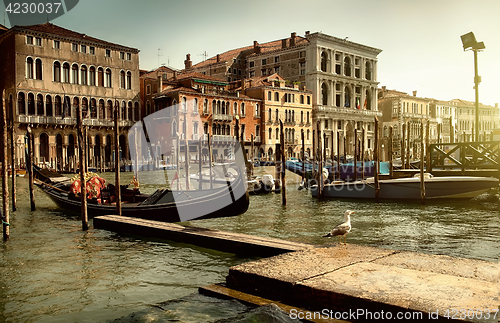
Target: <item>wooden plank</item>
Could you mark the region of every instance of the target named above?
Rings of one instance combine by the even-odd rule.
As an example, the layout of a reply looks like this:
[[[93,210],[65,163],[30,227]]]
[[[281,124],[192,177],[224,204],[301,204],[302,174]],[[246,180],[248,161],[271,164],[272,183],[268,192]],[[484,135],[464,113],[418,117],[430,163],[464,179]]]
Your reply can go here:
[[[313,247],[313,245],[288,241],[272,238],[227,232],[203,228],[149,220],[115,215],[106,215],[94,218],[94,228],[105,229],[117,232],[143,236],[153,238],[157,238],[187,243],[211,249],[232,253],[266,257],[288,252],[308,249]]]

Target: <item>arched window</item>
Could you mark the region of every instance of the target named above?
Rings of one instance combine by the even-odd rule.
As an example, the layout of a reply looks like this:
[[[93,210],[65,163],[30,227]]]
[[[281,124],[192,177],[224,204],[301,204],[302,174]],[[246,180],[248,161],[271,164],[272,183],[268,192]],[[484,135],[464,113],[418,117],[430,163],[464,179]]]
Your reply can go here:
[[[98,70],[98,86],[99,86],[103,87],[104,85],[104,72],[103,68],[99,67]]]
[[[90,112],[91,110],[90,116],[92,119],[96,119],[97,117],[97,104],[96,99],[92,98],[90,101]]]
[[[135,109],[134,117],[134,121],[139,121],[140,117],[139,112],[139,104],[140,103],[136,102],[134,104],[134,111]]]
[[[31,79],[35,78],[34,77],[34,63],[32,58],[30,57],[28,57],[26,61],[26,78]]]
[[[309,111],[307,111],[306,118],[306,123],[309,124],[310,122],[309,115]]]
[[[89,118],[90,116],[88,108],[88,99],[86,98],[82,98],[82,114],[83,118]]]
[[[275,139],[278,140],[279,140],[279,130],[277,127],[275,130]]]
[[[126,120],[126,105],[125,101],[123,101],[121,102],[120,115],[120,120]]]
[[[28,115],[35,115],[35,108],[34,95],[31,93],[29,93],[28,96]]]
[[[276,92],[274,94],[274,101],[279,101],[279,94],[280,93]]]
[[[52,118],[53,114],[52,97],[49,95],[47,95],[45,101],[45,115]]]
[[[322,91],[321,90],[322,100],[322,105],[328,105],[328,88],[326,84],[324,82],[321,87]]]
[[[81,68],[81,84],[83,85],[87,85],[87,67],[84,65],[82,65]]]
[[[55,115],[56,117],[60,117],[62,115],[62,111],[61,98],[60,96],[56,96],[54,101],[55,109]]]
[[[199,99],[195,98],[193,104],[193,112],[194,114],[198,114],[199,109],[198,104],[198,100]]]
[[[304,104],[304,97],[302,94],[300,97],[300,104]]]
[[[187,99],[188,98],[184,97],[182,99],[182,111],[183,113],[187,113]]]
[[[126,87],[127,89],[131,89],[131,80],[132,76],[130,71],[127,72]]]
[[[106,114],[106,119],[111,120],[113,120],[113,105],[111,100],[109,100],[107,101]]]
[[[67,96],[65,96],[63,100],[63,107],[62,105],[63,111],[63,116],[67,117],[71,117],[71,105],[70,98]]]
[[[56,61],[53,66],[53,73],[54,73],[53,77],[53,81],[56,82],[61,82],[61,66],[60,62]]]
[[[125,73],[122,69],[122,71],[120,71],[120,88],[125,89]]]
[[[245,103],[241,103],[241,114],[244,118],[245,114]]]
[[[272,140],[272,128],[269,128],[268,131],[268,139],[271,140]]]
[[[350,107],[350,98],[351,98],[349,86],[348,88],[346,85],[345,90],[345,96],[344,107]]]
[[[233,108],[233,113],[235,116],[238,115],[238,106],[237,102],[235,102]]]
[[[99,113],[98,118],[102,119],[106,119],[105,108],[105,103],[103,99],[100,99],[99,102]]]
[[[108,67],[108,69],[106,69],[105,76],[105,87],[112,87],[112,76],[111,71]]]
[[[42,116],[44,115],[44,111],[43,96],[42,94],[38,94],[37,96],[36,109],[36,114],[40,116]]]
[[[349,57],[345,57],[344,62],[344,75],[347,76],[351,76],[351,59]]]
[[[301,120],[300,118],[301,125],[304,121],[303,116],[304,118],[303,111],[301,111],[301,118],[300,116]]]
[[[35,78],[38,80],[42,80],[42,63],[41,59],[37,58],[35,62],[35,71],[36,73]]]
[[[268,93],[268,101],[271,101],[272,99],[272,93],[270,90]]]
[[[271,122],[272,116],[272,111],[270,107],[268,110],[268,122]]]
[[[21,91],[18,95],[18,108],[19,114],[23,115],[26,114],[25,98],[25,94],[22,92]]]
[[[255,116],[259,117],[260,115],[259,105],[257,102],[255,109]]]
[[[371,64],[370,62],[366,62],[365,67],[365,78],[368,80],[372,80],[372,69]]]
[[[91,66],[89,69],[89,85],[91,86],[95,86],[96,84],[96,72],[95,67]]]
[[[70,67],[69,63],[64,63],[63,66],[63,82],[68,83],[70,82]]]
[[[73,64],[72,67],[72,83],[74,84],[78,84],[79,82],[79,80],[78,73],[79,75],[78,66],[77,64]]]
[[[322,52],[321,57],[321,71],[326,72],[327,72],[327,66],[328,60],[328,56],[326,52]]]
[[[132,121],[133,119],[133,108],[132,103],[130,100],[128,103],[127,120]]]

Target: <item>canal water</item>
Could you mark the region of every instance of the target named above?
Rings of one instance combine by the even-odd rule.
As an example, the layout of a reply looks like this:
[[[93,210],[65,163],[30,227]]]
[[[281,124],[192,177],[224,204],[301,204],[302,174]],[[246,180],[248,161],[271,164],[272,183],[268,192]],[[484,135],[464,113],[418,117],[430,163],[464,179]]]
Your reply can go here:
[[[17,198],[18,210],[11,214],[11,240],[0,245],[0,322],[266,322],[286,322],[291,321],[271,307],[253,309],[235,301],[221,300],[197,294],[198,287],[224,281],[230,267],[253,259],[179,243],[118,234],[92,228],[86,232],[81,231],[81,220],[60,210],[39,190],[35,191],[37,211],[31,212],[26,178],[18,178]],[[299,176],[287,172],[287,206],[281,205],[281,194],[250,196],[250,209],[239,217],[189,221],[190,225],[317,244],[335,244],[339,241],[321,237],[342,220],[345,209],[356,211],[351,220],[353,227],[346,243],[494,261],[498,261],[500,250],[498,239],[500,235],[500,203],[498,189],[472,200],[418,203],[373,202],[349,200],[333,200],[317,201],[305,190],[297,191]],[[150,193],[158,187],[153,184],[141,184],[141,191]],[[273,167],[259,167],[255,172],[274,174]],[[121,183],[130,183],[132,173],[122,173]],[[106,173],[103,177],[113,182],[114,174]]]

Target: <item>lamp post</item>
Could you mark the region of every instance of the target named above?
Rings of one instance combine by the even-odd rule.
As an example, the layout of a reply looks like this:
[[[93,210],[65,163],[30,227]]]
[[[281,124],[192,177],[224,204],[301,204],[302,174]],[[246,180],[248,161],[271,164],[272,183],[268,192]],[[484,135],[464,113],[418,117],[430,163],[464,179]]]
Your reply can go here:
[[[479,95],[478,88],[481,78],[478,74],[477,52],[485,48],[484,42],[477,42],[473,33],[474,32],[469,32],[469,33],[462,35],[461,38],[463,45],[464,50],[471,49],[474,53],[474,70],[475,74],[474,78],[475,88],[475,141],[478,142],[479,140]]]

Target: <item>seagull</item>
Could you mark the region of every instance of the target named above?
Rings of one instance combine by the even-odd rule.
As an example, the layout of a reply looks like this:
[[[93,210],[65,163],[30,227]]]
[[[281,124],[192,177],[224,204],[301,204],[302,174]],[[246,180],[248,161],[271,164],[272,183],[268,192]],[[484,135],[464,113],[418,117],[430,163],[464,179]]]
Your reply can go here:
[[[344,238],[344,244],[346,244],[346,235],[351,231],[350,215],[354,214],[356,212],[348,210],[345,213],[344,218],[344,222],[336,226],[327,234],[322,237],[327,237],[329,238],[333,236],[339,236],[339,243],[342,244],[341,239],[342,235]]]

